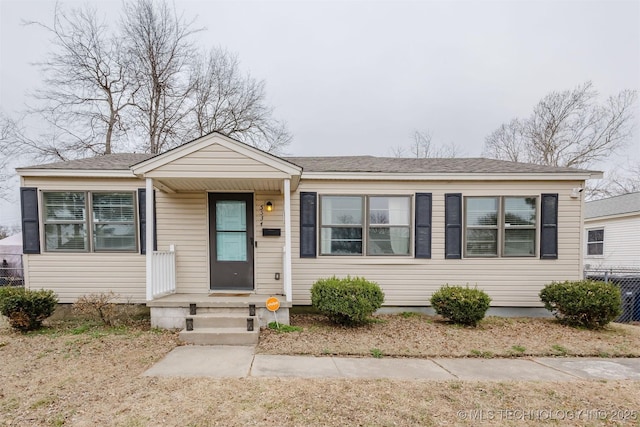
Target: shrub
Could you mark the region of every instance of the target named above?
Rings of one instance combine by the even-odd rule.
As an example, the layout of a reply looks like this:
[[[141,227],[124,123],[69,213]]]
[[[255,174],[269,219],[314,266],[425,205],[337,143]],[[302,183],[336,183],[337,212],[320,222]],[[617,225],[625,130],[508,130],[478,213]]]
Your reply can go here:
[[[459,286],[453,286],[445,285],[433,294],[431,298],[431,303],[436,313],[456,323],[466,325],[475,326],[479,321],[483,319],[490,305],[491,299],[485,292],[476,288],[472,288]]]
[[[124,303],[116,302],[122,299],[120,295],[110,291],[106,293],[90,294],[79,297],[73,305],[73,311],[77,314],[79,314],[92,321],[98,321],[107,326],[115,326],[119,324],[131,324],[140,314],[136,305],[128,302]]]
[[[58,301],[54,292],[50,290],[32,290],[21,288],[0,288],[0,313],[8,318],[11,327],[24,332],[40,328],[43,320],[52,315],[55,310]]]
[[[539,295],[546,309],[550,311],[563,323],[573,326],[580,326],[590,328],[600,328],[612,321],[621,314],[621,293],[617,286],[609,283],[587,280],[556,282],[547,285],[541,290]]]
[[[334,323],[345,325],[363,324],[376,310],[380,308],[384,300],[384,294],[377,284],[360,277],[350,277],[339,279],[334,276],[330,278],[318,280],[311,288],[311,299],[313,307],[329,318]]]

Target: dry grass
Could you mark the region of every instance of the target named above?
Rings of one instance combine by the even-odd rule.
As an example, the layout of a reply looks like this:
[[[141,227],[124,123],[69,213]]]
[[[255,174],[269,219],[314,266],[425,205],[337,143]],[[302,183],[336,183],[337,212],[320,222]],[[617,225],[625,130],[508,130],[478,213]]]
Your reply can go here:
[[[557,424],[559,417],[575,417],[570,421],[563,421],[561,425],[637,425],[640,396],[640,382],[628,381],[530,382],[399,381],[393,380],[285,379],[250,378],[221,380],[200,378],[166,379],[142,377],[143,372],[178,344],[175,333],[146,330],[142,328],[118,328],[90,327],[85,324],[54,328],[39,334],[22,335],[5,330],[0,330],[0,425],[23,426],[234,426],[257,425],[263,426],[422,425],[522,425]],[[427,318],[396,318],[384,316],[385,323],[377,323],[358,330],[333,331],[343,340],[352,339],[355,348],[365,348],[371,344],[365,339],[355,340],[356,336],[387,329],[388,343],[398,344],[405,335],[394,332],[401,325],[419,327]],[[327,340],[327,325],[320,323],[312,331],[313,318],[296,318],[295,323],[304,323],[304,332],[274,335],[269,332],[262,334],[265,341],[274,344],[276,339],[288,345],[303,337]],[[505,331],[508,322],[501,326],[499,320],[491,320],[479,330],[469,330],[433,322],[434,331],[449,331],[451,340]],[[619,332],[605,331],[603,336],[620,335],[637,349],[637,334],[623,327]],[[624,344],[606,337],[602,345],[615,346]],[[409,343],[398,348],[419,349],[422,344]],[[548,326],[548,333],[559,339],[554,326]],[[389,350],[393,346],[377,342],[377,346]],[[529,326],[527,331],[546,332]],[[525,338],[512,336],[514,342]],[[557,341],[570,347],[569,341]],[[528,322],[512,320],[516,324]],[[573,332],[563,331],[571,337]]]
[[[407,357],[506,357],[529,356],[564,356],[629,357],[640,357],[640,327],[614,323],[601,330],[578,329],[561,325],[551,318],[510,318],[490,317],[482,321],[477,328],[459,326],[447,323],[438,317],[413,313],[402,315],[377,315],[372,323],[356,328],[336,327],[320,315],[291,315],[291,324],[304,328],[301,332],[279,333],[268,330],[261,334],[258,352],[276,354],[340,355],[369,356],[372,349],[378,349],[384,356]]]

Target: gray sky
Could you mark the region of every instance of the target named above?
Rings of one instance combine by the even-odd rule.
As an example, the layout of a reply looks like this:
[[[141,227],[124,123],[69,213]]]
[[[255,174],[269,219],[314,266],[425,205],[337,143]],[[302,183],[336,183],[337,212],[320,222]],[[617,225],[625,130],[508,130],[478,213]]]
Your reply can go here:
[[[537,101],[552,90],[566,90],[591,79],[602,95],[609,95],[626,88],[640,89],[640,1],[367,1],[217,1],[175,0],[176,8],[197,19],[197,24],[207,29],[198,36],[202,47],[218,45],[238,54],[243,69],[266,82],[269,102],[276,108],[276,117],[286,121],[295,139],[287,151],[293,155],[347,155],[354,154],[391,155],[390,147],[409,145],[414,130],[430,130],[436,143],[456,143],[467,156],[480,156],[485,136],[509,119],[528,115]],[[29,65],[47,53],[47,35],[37,27],[20,25],[23,19],[51,22],[54,1],[0,0],[0,109],[9,114],[24,107],[25,92],[39,85],[38,70]],[[117,16],[120,1],[92,1],[108,16]],[[640,158],[640,128],[623,157]],[[81,2],[67,2],[63,5],[78,6]]]

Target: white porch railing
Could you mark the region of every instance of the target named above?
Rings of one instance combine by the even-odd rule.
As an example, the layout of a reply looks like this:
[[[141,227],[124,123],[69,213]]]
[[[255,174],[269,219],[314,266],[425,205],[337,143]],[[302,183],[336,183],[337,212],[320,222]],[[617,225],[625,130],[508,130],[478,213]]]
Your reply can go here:
[[[173,245],[169,251],[152,251],[151,271],[146,273],[151,275],[151,295],[153,299],[176,292],[176,259]]]

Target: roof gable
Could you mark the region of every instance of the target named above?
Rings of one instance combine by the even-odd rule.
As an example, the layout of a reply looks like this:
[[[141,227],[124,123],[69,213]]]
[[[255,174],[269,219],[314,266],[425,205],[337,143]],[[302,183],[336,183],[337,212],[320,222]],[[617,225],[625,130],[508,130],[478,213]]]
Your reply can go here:
[[[217,133],[212,133],[187,143],[132,166],[133,173],[139,176],[150,176],[156,174],[169,173],[198,165],[205,166],[208,171],[215,172],[216,166],[233,168],[233,163],[237,161],[241,169],[245,167],[254,169],[262,167],[265,172],[273,171],[288,175],[300,175],[301,171],[300,167],[274,155],[267,153],[243,143]]]

